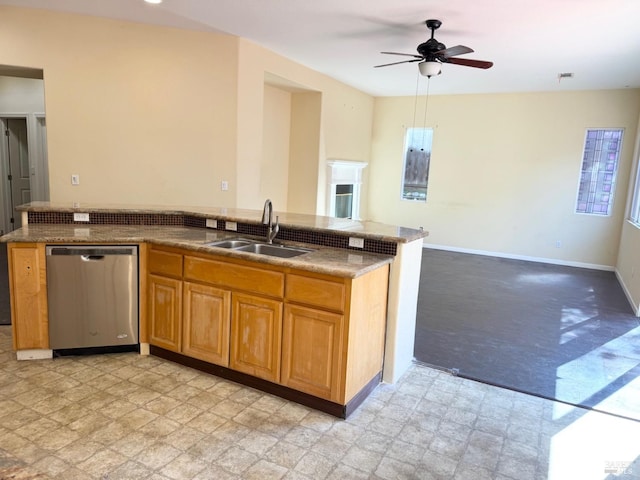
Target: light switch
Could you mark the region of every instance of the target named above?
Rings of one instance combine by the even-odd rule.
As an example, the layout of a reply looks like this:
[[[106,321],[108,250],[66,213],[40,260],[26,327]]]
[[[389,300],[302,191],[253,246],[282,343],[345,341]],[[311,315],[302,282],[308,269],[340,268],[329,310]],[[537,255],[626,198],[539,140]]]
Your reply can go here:
[[[71,177],[71,184],[74,185],[79,185],[80,183],[79,175],[77,174],[72,174]]]

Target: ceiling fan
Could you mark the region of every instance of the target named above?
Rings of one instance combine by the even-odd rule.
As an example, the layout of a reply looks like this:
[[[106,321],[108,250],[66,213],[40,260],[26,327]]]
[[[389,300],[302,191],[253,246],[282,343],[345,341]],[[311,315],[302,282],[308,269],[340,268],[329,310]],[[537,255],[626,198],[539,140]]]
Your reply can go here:
[[[419,62],[419,69],[421,74],[428,77],[441,73],[441,63],[447,63],[478,68],[487,69],[493,66],[493,62],[461,58],[453,58],[459,55],[473,52],[473,49],[462,45],[459,45],[448,48],[433,37],[436,31],[442,24],[441,20],[431,19],[425,22],[426,26],[431,30],[431,38],[416,47],[419,55],[393,52],[380,52],[384,54],[413,57],[413,59],[379,65],[376,65],[375,68],[406,63]]]

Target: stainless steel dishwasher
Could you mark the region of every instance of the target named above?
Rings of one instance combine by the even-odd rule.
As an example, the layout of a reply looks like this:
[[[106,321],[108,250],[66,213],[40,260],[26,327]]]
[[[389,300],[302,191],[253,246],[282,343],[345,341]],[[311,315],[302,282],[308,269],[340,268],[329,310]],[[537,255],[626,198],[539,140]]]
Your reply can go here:
[[[139,348],[138,333],[138,246],[103,246],[57,245],[46,247],[47,294],[48,298],[50,348],[59,354],[70,353],[90,353],[94,351],[120,351],[135,350]]]

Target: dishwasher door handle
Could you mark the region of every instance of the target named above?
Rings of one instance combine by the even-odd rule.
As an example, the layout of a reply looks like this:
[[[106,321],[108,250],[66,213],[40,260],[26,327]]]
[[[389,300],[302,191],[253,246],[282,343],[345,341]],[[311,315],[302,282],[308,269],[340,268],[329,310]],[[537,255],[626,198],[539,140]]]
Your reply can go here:
[[[81,255],[81,259],[84,261],[99,261],[104,260],[105,256],[103,255]]]

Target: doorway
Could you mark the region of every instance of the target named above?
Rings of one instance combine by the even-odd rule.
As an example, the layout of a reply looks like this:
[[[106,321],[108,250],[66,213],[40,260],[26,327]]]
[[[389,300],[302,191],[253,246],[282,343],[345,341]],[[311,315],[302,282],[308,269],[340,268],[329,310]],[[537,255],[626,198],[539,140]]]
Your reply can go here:
[[[3,141],[3,168],[6,173],[5,192],[5,221],[4,230],[8,232],[21,227],[21,214],[15,208],[20,205],[31,202],[31,192],[30,169],[27,127],[27,118],[1,118],[4,132]]]
[[[49,200],[49,188],[43,70],[16,66],[0,65],[0,233],[4,234],[21,227],[21,215],[15,208],[28,202]]]

